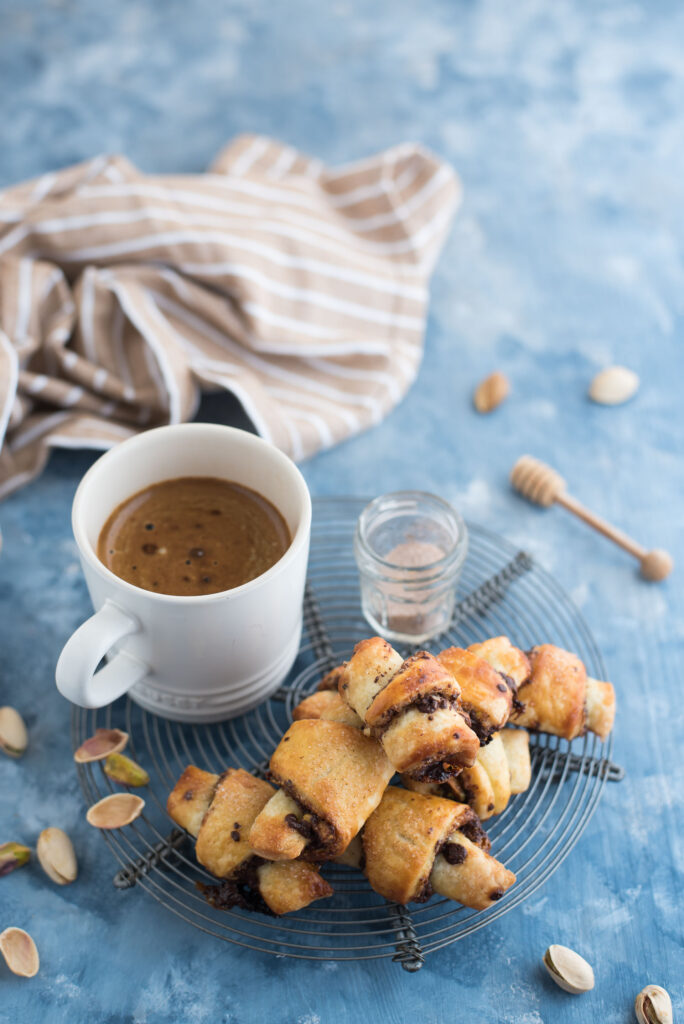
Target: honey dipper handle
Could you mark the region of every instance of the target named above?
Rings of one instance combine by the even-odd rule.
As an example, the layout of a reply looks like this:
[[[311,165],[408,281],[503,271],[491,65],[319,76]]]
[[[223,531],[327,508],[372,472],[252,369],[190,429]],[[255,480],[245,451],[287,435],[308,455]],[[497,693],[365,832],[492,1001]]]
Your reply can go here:
[[[623,532],[599,516],[586,509],[581,503],[566,493],[555,496],[556,503],[561,505],[635,557],[640,560],[646,556],[647,550]]]

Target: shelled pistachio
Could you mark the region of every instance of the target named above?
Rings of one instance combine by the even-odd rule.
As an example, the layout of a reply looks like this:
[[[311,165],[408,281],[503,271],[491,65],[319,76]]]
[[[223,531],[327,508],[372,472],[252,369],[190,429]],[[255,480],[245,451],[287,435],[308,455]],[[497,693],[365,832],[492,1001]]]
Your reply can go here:
[[[579,994],[593,989],[595,983],[593,970],[590,964],[574,951],[562,945],[551,945],[544,954],[543,963],[551,977],[562,989],[573,994]]]
[[[36,853],[41,866],[50,879],[57,884],[64,885],[69,884],[76,879],[78,872],[77,862],[73,845],[68,835],[61,829],[54,827],[49,827],[41,832],[37,842]]]
[[[17,758],[22,756],[28,746],[28,734],[23,718],[16,709],[10,706],[2,706],[0,710],[0,749],[9,756]]]
[[[664,988],[656,985],[647,985],[637,996],[635,1002],[635,1012],[639,1024],[673,1024],[673,1014],[670,996]]]

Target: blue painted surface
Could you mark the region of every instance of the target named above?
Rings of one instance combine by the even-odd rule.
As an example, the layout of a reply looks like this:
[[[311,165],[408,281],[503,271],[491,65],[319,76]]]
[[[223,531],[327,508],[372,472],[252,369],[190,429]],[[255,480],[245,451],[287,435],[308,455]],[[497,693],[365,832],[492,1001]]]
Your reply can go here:
[[[105,151],[122,151],[147,171],[200,170],[228,138],[241,131],[271,132],[329,161],[347,160],[404,139],[420,139],[453,161],[465,184],[465,202],[435,277],[425,359],[419,380],[401,406],[375,430],[310,461],[303,469],[314,494],[369,493],[404,487],[431,489],[454,501],[467,515],[530,549],[572,594],[592,626],[620,695],[614,757],[628,769],[625,783],[608,787],[597,815],[569,859],[530,901],[489,928],[430,958],[421,973],[409,977],[392,964],[314,965],[270,958],[224,946],[185,926],[142,894],[114,892],[111,859],[101,839],[83,823],[84,806],[70,758],[69,709],[53,689],[53,667],[61,645],[88,610],[69,529],[69,502],[91,455],[56,455],[42,479],[0,506],[5,548],[0,563],[0,699],[20,707],[31,731],[31,749],[21,761],[0,760],[0,837],[34,840],[41,828],[57,822],[73,835],[82,868],[77,884],[57,889],[33,866],[0,881],[0,923],[26,926],[41,947],[42,971],[31,983],[1,974],[0,1022],[142,1022],[344,1024],[362,1019],[433,1024],[462,1019],[523,1024],[630,1021],[634,995],[647,981],[665,985],[684,1012],[682,924],[684,783],[681,685],[684,643],[681,569],[663,586],[640,582],[629,559],[558,510],[538,512],[509,493],[505,475],[516,456],[529,450],[562,469],[578,496],[646,542],[668,547],[684,565],[681,530],[684,481],[683,353],[684,263],[683,10],[677,4],[637,2],[411,2],[245,3],[66,0],[4,0],[0,6],[0,93],[3,109],[0,185]],[[594,963],[598,982],[593,993],[575,999],[554,988],[538,964],[545,947],[554,940],[578,948]],[[621,409],[597,408],[584,398],[590,377],[610,360],[632,366],[643,378],[639,396]],[[469,402],[472,383],[495,367],[508,373],[515,389],[509,402],[489,418],[476,417]],[[229,401],[210,401],[203,417],[239,420]]]

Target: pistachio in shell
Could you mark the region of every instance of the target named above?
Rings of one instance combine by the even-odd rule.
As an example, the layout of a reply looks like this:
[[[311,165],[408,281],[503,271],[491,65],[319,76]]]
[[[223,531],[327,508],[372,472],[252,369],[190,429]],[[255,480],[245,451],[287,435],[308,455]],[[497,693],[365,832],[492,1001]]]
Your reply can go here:
[[[77,878],[78,868],[73,845],[68,835],[62,830],[56,827],[49,827],[42,831],[38,838],[36,849],[37,856],[43,870],[52,881],[60,885],[70,884]]]
[[[130,758],[120,752],[108,755],[104,765],[104,772],[112,780],[128,787],[138,787],[147,785],[150,780],[149,774],[143,768]]]
[[[7,875],[17,868],[24,866],[30,858],[30,849],[22,844],[10,841],[0,844],[0,877]]]
[[[118,729],[110,729],[98,728],[92,736],[85,740],[81,746],[74,753],[74,760],[78,763],[89,763],[105,759],[112,754],[121,752],[125,747],[129,738],[128,734]]]
[[[137,795],[126,793],[116,793],[102,799],[90,807],[85,818],[91,826],[101,829],[117,829],[128,825],[138,817],[145,805],[145,801]]]
[[[25,723],[17,710],[10,706],[2,706],[0,710],[0,749],[9,756],[17,758],[22,756],[28,746],[28,735]]]
[[[573,950],[561,945],[551,945],[544,954],[543,963],[550,975],[559,987],[572,994],[581,994],[594,988],[594,973],[591,965]]]
[[[654,985],[647,985],[637,996],[635,1002],[635,1012],[639,1024],[673,1024],[673,1013],[671,999],[666,990],[660,986]]]
[[[0,950],[10,971],[19,976],[27,978],[35,977],[39,968],[39,955],[34,941],[28,933],[18,927],[7,927],[0,935]]]

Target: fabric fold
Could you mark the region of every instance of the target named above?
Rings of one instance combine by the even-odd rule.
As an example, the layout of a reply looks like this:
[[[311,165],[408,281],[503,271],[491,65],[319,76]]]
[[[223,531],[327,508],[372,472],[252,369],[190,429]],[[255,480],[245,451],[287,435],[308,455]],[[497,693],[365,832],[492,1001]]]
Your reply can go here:
[[[51,446],[106,448],[142,429],[193,417],[203,391],[232,391],[262,435],[299,461],[376,423],[401,399],[415,378],[422,354],[429,279],[461,195],[454,170],[418,145],[406,144],[334,170],[284,144],[259,136],[240,136],[220,153],[206,175],[144,175],[121,156],[105,156],[4,190],[0,203],[0,499],[41,471]]]

